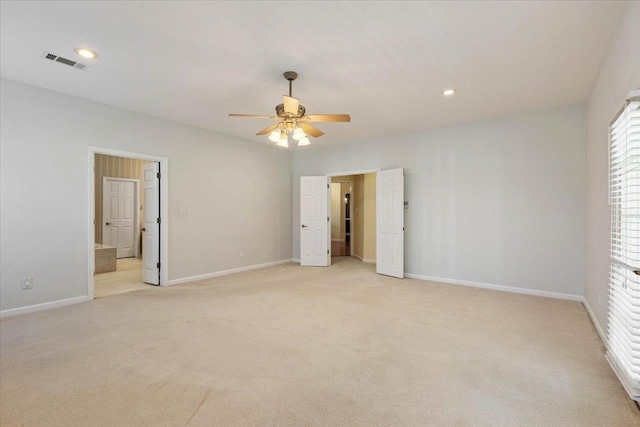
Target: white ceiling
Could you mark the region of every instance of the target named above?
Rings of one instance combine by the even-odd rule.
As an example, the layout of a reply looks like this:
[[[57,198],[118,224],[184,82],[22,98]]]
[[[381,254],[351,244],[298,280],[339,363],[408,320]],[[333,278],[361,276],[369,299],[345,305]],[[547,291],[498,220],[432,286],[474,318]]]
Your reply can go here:
[[[227,113],[271,114],[289,88],[281,73],[289,69],[300,73],[292,94],[301,99],[309,114],[350,113],[353,122],[317,124],[327,135],[311,142],[318,146],[410,132],[439,126],[493,117],[512,112],[578,103],[586,99],[625,3],[612,1],[552,2],[335,2],[11,2],[1,2],[0,72],[2,77],[232,135],[267,143],[266,138],[253,135],[272,122],[227,117]],[[82,60],[91,66],[84,72],[40,58],[45,50],[79,61],[73,49],[80,46],[92,48],[101,56],[95,60]],[[459,90],[453,98],[444,98],[439,92],[450,86]]]

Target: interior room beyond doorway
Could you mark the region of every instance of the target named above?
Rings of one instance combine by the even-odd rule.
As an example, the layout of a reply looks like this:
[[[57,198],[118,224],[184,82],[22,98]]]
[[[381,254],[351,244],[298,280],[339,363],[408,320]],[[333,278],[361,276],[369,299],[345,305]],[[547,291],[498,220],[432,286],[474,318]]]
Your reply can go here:
[[[352,256],[364,262],[376,263],[376,172],[363,174],[338,176],[331,177],[331,192],[330,196],[331,214],[331,257]]]
[[[144,180],[144,165],[153,162],[144,160],[101,154],[94,154],[95,174],[95,265],[94,294],[96,298],[144,289],[150,286],[143,282],[143,268],[142,255],[143,249],[141,220],[144,207],[144,199],[141,184]]]

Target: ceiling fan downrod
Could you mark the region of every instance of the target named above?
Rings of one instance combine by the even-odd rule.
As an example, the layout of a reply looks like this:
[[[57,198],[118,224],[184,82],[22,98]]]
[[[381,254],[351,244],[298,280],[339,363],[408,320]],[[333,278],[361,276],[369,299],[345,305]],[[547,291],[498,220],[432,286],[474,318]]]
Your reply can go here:
[[[292,71],[286,71],[288,72],[284,72],[283,76],[284,74],[285,79],[289,81],[289,96],[292,97],[292,82],[296,79],[298,75],[296,72]]]

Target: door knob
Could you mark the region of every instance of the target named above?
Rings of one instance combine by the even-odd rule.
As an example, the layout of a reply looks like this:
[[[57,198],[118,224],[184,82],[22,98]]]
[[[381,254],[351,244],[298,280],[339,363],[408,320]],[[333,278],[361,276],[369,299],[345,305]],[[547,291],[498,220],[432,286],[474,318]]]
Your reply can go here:
[[[142,229],[143,232],[147,230],[146,229],[144,226]]]
[[[106,222],[106,225],[111,225],[111,223],[110,222]]]
[[[307,228],[307,226],[303,224],[302,225],[301,227],[303,228]]]

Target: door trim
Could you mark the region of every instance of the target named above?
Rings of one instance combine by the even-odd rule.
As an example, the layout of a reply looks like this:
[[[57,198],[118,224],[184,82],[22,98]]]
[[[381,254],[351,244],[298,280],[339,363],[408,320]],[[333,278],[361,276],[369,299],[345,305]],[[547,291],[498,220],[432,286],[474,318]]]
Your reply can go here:
[[[352,171],[328,173],[327,175],[328,177],[341,176],[358,175],[372,173],[382,171],[379,167],[374,169],[369,169]]]
[[[160,213],[162,220],[160,226],[160,261],[162,267],[160,271],[160,286],[167,286],[169,274],[169,241],[168,237],[169,215],[168,201],[169,197],[169,161],[168,157],[126,151],[94,146],[88,146],[88,193],[89,201],[87,226],[88,232],[88,240],[87,244],[88,256],[87,285],[87,299],[94,300],[95,236],[95,154],[100,154],[138,159],[143,160],[149,160],[159,162],[161,174],[160,185]]]
[[[135,234],[134,243],[134,256],[138,257],[140,253],[140,205],[141,207],[140,198],[140,179],[128,178],[109,177],[105,176],[102,183],[103,189],[103,211],[104,209],[104,197],[105,191],[104,191],[107,180],[115,181],[130,182],[134,183],[135,200],[134,215],[134,230]],[[102,224],[103,230],[103,242],[104,240],[104,223]],[[104,212],[103,214],[103,223],[104,221]]]

